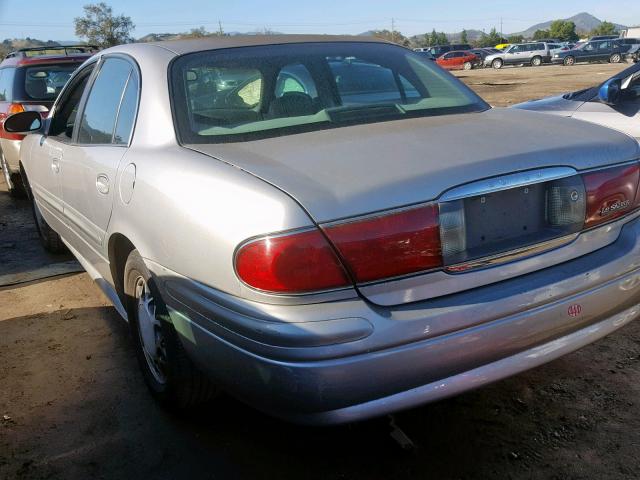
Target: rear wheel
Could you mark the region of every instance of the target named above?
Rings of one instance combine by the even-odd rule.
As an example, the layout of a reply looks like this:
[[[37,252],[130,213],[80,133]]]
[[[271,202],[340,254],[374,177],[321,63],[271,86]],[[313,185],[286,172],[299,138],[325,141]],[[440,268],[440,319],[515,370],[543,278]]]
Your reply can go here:
[[[173,410],[180,410],[213,398],[217,393],[217,389],[191,361],[187,356],[177,333],[170,320],[167,309],[143,260],[137,250],[132,250],[126,262],[124,276],[124,287],[126,298],[126,307],[136,355],[146,383],[153,396],[164,406]]]
[[[538,56],[534,56],[531,61],[531,65],[536,67],[541,65],[542,63],[542,58]]]
[[[9,194],[13,197],[23,197],[25,193],[23,188],[21,179],[19,173],[12,173],[9,168],[8,163],[3,153],[0,149],[0,167],[2,170],[4,179],[8,189]]]
[[[620,63],[621,59],[621,55],[619,53],[615,53],[611,55],[609,61],[611,63]]]
[[[503,64],[503,63],[502,59],[494,59],[491,64],[494,69],[498,69],[502,68]]]
[[[568,56],[564,58],[563,64],[566,66],[573,66],[575,63],[575,58],[572,56]]]
[[[465,62],[463,65],[463,69],[466,70],[470,70],[474,67],[473,66],[471,62]]]

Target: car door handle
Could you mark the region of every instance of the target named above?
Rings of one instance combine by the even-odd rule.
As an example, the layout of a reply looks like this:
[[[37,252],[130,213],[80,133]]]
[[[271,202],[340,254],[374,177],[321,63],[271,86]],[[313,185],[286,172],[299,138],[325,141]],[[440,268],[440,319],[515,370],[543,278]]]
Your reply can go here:
[[[59,173],[60,169],[59,159],[55,158],[51,160],[51,169],[55,174]]]
[[[109,193],[109,179],[106,174],[101,174],[97,176],[96,183],[96,187],[99,193],[104,194],[106,194],[105,195]]]

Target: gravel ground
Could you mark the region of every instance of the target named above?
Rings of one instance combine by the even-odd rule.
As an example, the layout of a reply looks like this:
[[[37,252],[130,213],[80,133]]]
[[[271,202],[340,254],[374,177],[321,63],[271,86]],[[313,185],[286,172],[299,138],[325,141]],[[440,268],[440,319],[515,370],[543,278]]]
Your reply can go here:
[[[126,325],[85,273],[64,275],[0,288],[0,479],[113,479],[130,478],[159,479],[292,478],[319,479],[504,479],[636,479],[640,477],[640,325],[637,321],[597,343],[540,368],[459,397],[398,414],[395,420],[416,446],[411,452],[404,451],[391,439],[388,418],[335,428],[301,428],[271,419],[226,397],[179,417],[158,409],[147,393],[135,363]],[[622,67],[607,65],[571,67],[512,68],[459,72],[460,76],[495,106],[593,85]],[[54,275],[68,257],[47,257],[39,250],[26,203],[10,200],[2,184],[0,188],[0,275],[22,273],[47,266]]]

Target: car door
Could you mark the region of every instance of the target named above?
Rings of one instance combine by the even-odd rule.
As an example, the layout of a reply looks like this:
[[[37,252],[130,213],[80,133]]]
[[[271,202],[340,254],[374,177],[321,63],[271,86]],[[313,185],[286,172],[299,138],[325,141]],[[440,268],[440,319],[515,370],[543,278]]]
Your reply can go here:
[[[508,48],[504,55],[504,64],[511,64],[518,63],[521,53],[521,45],[515,45]]]
[[[65,221],[60,177],[62,173],[61,168],[61,163],[67,147],[71,143],[76,126],[77,114],[89,80],[95,66],[95,62],[84,67],[75,74],[61,93],[53,107],[49,116],[45,121],[45,132],[31,149],[30,160],[26,166],[29,184],[33,195],[42,213],[48,222],[55,230],[64,235],[67,225]]]
[[[599,101],[598,96],[589,102],[585,102],[574,114],[573,117],[579,119],[589,121],[622,131],[640,140],[640,68],[632,77],[628,77],[628,85],[623,84],[623,88],[620,100],[616,105],[608,105]]]
[[[578,60],[587,62],[595,59],[597,55],[597,50],[600,42],[588,42],[585,46],[578,51],[580,55],[576,55]]]
[[[91,263],[98,266],[104,263],[100,254],[111,214],[118,166],[128,148],[137,107],[139,91],[139,74],[134,62],[124,55],[112,54],[101,58],[82,105],[79,122],[74,134],[73,142],[66,148],[62,161],[62,191],[65,217],[75,235],[70,241],[79,253]]]
[[[453,68],[455,57],[454,59],[454,54],[452,51],[441,56],[437,63],[446,69],[450,69]]]
[[[598,47],[596,55],[597,56],[593,59],[599,61],[604,61],[608,60],[611,55],[613,51],[613,43],[610,41],[602,41]]]

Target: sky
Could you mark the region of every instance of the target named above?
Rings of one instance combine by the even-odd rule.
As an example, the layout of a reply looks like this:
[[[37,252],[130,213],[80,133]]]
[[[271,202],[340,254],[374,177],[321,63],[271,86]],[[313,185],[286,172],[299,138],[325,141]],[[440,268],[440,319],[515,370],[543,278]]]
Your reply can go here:
[[[584,11],[591,13],[600,19],[627,25],[640,25],[640,0],[538,0],[534,2],[495,0],[459,0],[455,2],[424,0],[315,0],[251,0],[231,1],[179,0],[106,0],[116,13],[130,16],[136,26],[132,36],[138,38],[150,33],[178,33],[202,26],[211,31],[217,30],[220,21],[225,32],[253,32],[266,29],[286,33],[356,34],[373,29],[391,29],[393,20],[396,30],[408,35],[430,32],[434,28],[439,31],[457,32],[465,28],[489,31],[493,26],[500,30],[501,18],[505,34],[524,30],[536,23],[557,18],[565,18]],[[82,15],[82,6],[92,2],[88,0],[43,1],[39,0],[0,0],[0,39],[29,37],[44,40],[76,40],[73,24],[74,17]]]

